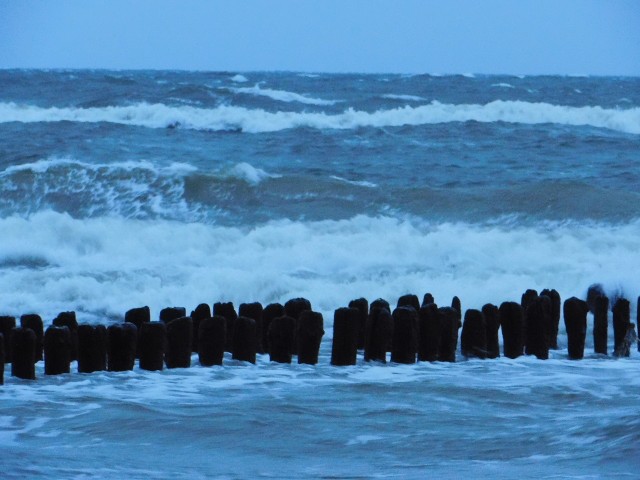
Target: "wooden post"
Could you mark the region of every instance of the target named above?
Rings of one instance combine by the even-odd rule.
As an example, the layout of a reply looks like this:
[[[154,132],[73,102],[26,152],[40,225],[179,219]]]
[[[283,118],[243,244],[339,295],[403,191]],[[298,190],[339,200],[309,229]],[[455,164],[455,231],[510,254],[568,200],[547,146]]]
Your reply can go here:
[[[296,337],[298,357],[298,363],[315,365],[318,361],[319,351],[322,338],[324,334],[323,323],[323,317],[321,313],[309,310],[305,310],[300,313],[296,328]]]
[[[201,319],[199,324],[198,343],[198,348],[199,362],[202,366],[223,365],[224,350],[226,338],[226,319],[218,314],[212,317]]]
[[[440,323],[437,304],[429,303],[420,308],[418,315],[418,332],[419,336],[418,343],[418,361],[426,361],[433,362],[438,360],[439,353],[440,333]]]
[[[515,359],[523,354],[524,346],[523,336],[524,330],[524,326],[523,309],[521,305],[515,302],[503,302],[499,308],[499,314],[502,331],[504,356],[508,358]]]
[[[606,295],[600,295],[593,300],[593,308],[594,322],[593,329],[594,353],[608,355],[608,318],[609,300]]]
[[[239,316],[235,324],[232,358],[235,360],[246,361],[255,364],[256,360],[257,342],[257,328],[256,321],[252,318]]]
[[[141,325],[139,346],[140,344],[140,356],[139,365],[140,369],[151,371],[161,371],[164,367],[164,359],[167,343],[167,325],[163,322],[145,322]]]
[[[166,324],[167,342],[165,354],[165,361],[167,368],[187,368],[191,366],[192,340],[193,332],[192,321],[190,317],[182,317],[170,321]]]
[[[71,351],[72,346],[70,329],[66,326],[58,326],[52,325],[45,330],[44,339],[44,351],[45,375],[53,375],[70,373]]]
[[[104,325],[95,325],[81,324],[78,328],[78,358],[77,367],[79,373],[89,373],[106,370],[107,364],[107,349],[108,339],[107,330]]]
[[[133,370],[136,356],[137,338],[137,328],[135,324],[128,322],[125,323],[109,325],[107,329],[108,337],[108,353],[107,357],[108,363],[108,370],[114,372]]]
[[[36,335],[33,330],[21,327],[16,327],[12,330],[11,339],[12,362],[11,365],[11,376],[27,380],[35,380],[36,346]]]
[[[375,301],[371,305],[371,309],[367,320],[365,332],[365,338],[364,357],[365,361],[376,361],[386,363],[386,357],[387,347],[391,342],[393,335],[393,319],[388,308],[381,304],[376,304],[382,306],[375,306]]]
[[[334,311],[333,334],[331,359],[330,364],[336,366],[356,365],[360,316],[360,311],[355,308],[339,308]]]

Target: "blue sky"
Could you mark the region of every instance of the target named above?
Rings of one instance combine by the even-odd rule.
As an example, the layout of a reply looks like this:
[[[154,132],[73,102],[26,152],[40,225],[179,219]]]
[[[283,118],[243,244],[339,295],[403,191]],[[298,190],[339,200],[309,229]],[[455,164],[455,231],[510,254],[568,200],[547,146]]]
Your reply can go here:
[[[395,0],[391,1],[361,0],[236,0],[230,1],[170,0],[80,0],[68,1],[0,0],[0,68],[82,68],[224,70],[234,71],[275,70],[349,72],[446,73],[474,73],[640,75],[640,0]]]

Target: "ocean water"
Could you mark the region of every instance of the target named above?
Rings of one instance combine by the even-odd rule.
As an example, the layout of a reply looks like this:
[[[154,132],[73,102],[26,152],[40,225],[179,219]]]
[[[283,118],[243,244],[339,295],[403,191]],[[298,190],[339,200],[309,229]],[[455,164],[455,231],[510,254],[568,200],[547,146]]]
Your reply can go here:
[[[260,355],[255,366],[225,358],[224,367],[202,368],[194,355],[191,369],[46,376],[40,361],[35,383],[11,378],[9,365],[0,392],[0,477],[5,478],[540,478],[638,478],[640,474],[640,353],[621,360],[593,354],[590,317],[585,360],[568,361],[562,320],[558,347],[547,362],[529,358],[470,361],[459,355],[456,364],[368,365],[359,356],[355,367],[330,367],[333,310],[361,296],[395,302],[400,295],[432,293],[440,306],[457,294],[464,309],[518,299],[526,289],[556,288],[564,299],[584,295],[593,282],[630,300],[635,322],[640,283],[640,78],[608,77],[312,74],[251,72],[5,71],[0,72],[0,314],[40,313],[47,324],[61,311],[75,310],[80,322],[108,324],[121,321],[127,309],[148,304],[155,319],[162,307],[226,301],[272,303],[303,296],[324,316],[325,332],[318,366],[277,365]]]

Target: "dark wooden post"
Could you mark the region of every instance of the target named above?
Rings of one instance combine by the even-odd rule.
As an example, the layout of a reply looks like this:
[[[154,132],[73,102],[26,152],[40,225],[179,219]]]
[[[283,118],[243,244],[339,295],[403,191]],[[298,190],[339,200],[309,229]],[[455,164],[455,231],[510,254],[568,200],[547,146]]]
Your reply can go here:
[[[550,322],[548,334],[548,344],[550,349],[558,349],[557,338],[559,329],[559,325],[561,309],[561,298],[558,292],[554,289],[544,289],[540,294],[540,296],[544,296],[550,298]]]
[[[239,316],[235,323],[235,325],[232,358],[235,360],[246,361],[255,364],[256,360],[257,342],[257,328],[255,319]]]
[[[371,305],[371,309],[366,323],[364,357],[365,361],[378,361],[386,364],[386,357],[387,347],[391,342],[393,335],[393,319],[387,306],[374,306],[374,301]]]
[[[298,357],[298,363],[315,365],[318,361],[319,351],[322,338],[324,334],[323,323],[323,317],[321,313],[308,310],[304,310],[300,314],[296,327],[296,337]]]
[[[3,333],[0,332],[0,385],[4,385],[4,376],[5,356],[4,337]]]
[[[226,339],[226,319],[218,314],[212,317],[201,319],[199,323],[198,346],[199,363],[203,366],[222,365],[223,363],[224,350]]]
[[[108,337],[108,370],[114,372],[133,370],[136,356],[137,338],[137,328],[135,324],[126,321],[126,323],[109,325],[107,329]]]
[[[415,363],[418,346],[418,325],[417,312],[413,306],[405,305],[395,309],[392,315],[394,323],[392,342],[391,362],[407,364]]]
[[[568,348],[568,358],[573,359],[582,359],[584,356],[584,351],[587,327],[587,314],[589,310],[586,302],[575,297],[571,297],[564,302],[563,311],[565,326],[567,334]]]
[[[231,353],[233,349],[233,341],[236,321],[238,316],[233,303],[231,302],[216,302],[213,307],[213,315],[218,315],[224,317],[226,321],[226,332],[225,351]]]
[[[420,303],[417,295],[413,294],[407,294],[399,297],[397,304],[397,308],[405,306],[409,306],[413,307],[416,312],[420,309]]]
[[[548,297],[536,297],[531,298],[525,310],[525,353],[528,355],[534,355],[539,359],[548,359],[549,354],[549,350],[547,334],[549,324],[550,312],[549,303],[550,301]]]
[[[523,309],[521,305],[515,302],[503,302],[499,308],[499,313],[503,339],[504,356],[508,358],[515,359],[523,354],[524,346],[523,336],[524,330],[524,326]]]
[[[0,332],[3,336],[4,340],[4,353],[5,363],[11,363],[11,335],[12,331],[16,326],[16,321],[15,317],[11,316],[0,316]]]
[[[284,306],[279,303],[273,303],[266,306],[263,311],[262,339],[262,346],[266,353],[270,353],[270,347],[269,330],[271,322],[276,318],[284,316]],[[291,344],[289,348],[294,348]]]
[[[43,340],[44,332],[43,321],[40,315],[34,314],[25,314],[20,317],[20,323],[23,328],[28,328],[34,331],[36,338],[36,361],[39,361],[43,359]]]
[[[356,365],[359,328],[360,322],[360,311],[355,308],[339,308],[334,311],[333,334],[331,359],[330,364],[336,366]]]
[[[273,318],[270,322],[268,334],[270,361],[280,363],[291,363],[292,359],[293,344],[295,336],[295,327],[296,323],[293,317],[283,315],[278,317]]]
[[[12,360],[11,367],[11,376],[27,380],[35,380],[36,346],[36,335],[31,329],[19,327],[16,327],[12,330],[11,339]]]
[[[191,317],[182,317],[170,321],[166,324],[167,342],[165,354],[165,361],[167,368],[188,368],[191,364],[192,342],[193,330]]]
[[[423,301],[421,306],[426,306],[431,304],[435,304],[435,300],[432,294],[430,293],[425,293],[423,297]]]
[[[593,308],[594,322],[593,329],[594,351],[595,353],[607,355],[608,353],[608,317],[609,301],[608,297],[604,295],[601,295],[593,299]]]
[[[498,307],[490,303],[485,305],[482,307],[482,311],[485,321],[486,327],[487,349],[487,358],[493,359],[500,357],[499,338],[500,319]]]
[[[475,357],[483,359],[487,357],[487,346],[486,323],[484,316],[481,311],[474,309],[469,309],[465,312],[464,321],[461,334],[461,352],[464,357]]]
[[[159,371],[164,369],[164,359],[167,343],[167,325],[163,322],[144,322],[141,327],[139,344],[140,348],[140,354],[139,367],[144,370],[153,371]]]
[[[358,318],[358,330],[357,349],[360,350],[364,349],[366,325],[369,309],[368,299],[363,298],[359,298],[349,302],[349,308],[353,308],[357,309],[359,313]]]
[[[44,341],[44,351],[45,375],[54,375],[68,373],[70,372],[71,352],[71,333],[67,326],[58,326],[52,325],[45,330]]]
[[[190,316],[192,320],[193,331],[192,342],[192,352],[196,353],[198,352],[199,338],[199,327],[202,320],[207,318],[211,318],[212,314],[211,309],[209,305],[205,303],[201,303],[192,311]]]
[[[243,316],[254,320],[256,324],[256,352],[260,354],[265,354],[265,349],[262,342],[263,336],[263,307],[261,303],[257,302],[251,303],[244,303],[239,306],[239,316]]]
[[[458,339],[458,331],[461,325],[459,311],[453,307],[440,307],[438,311],[440,331],[440,342],[438,350],[438,361],[451,362],[455,362],[455,358]]]
[[[71,361],[77,360],[77,351],[78,339],[77,334],[78,324],[75,311],[60,312],[57,317],[53,320],[52,324],[55,326],[66,326],[69,328],[71,347]]]
[[[418,332],[419,336],[418,343],[418,361],[426,361],[433,362],[438,360],[440,337],[440,323],[437,305],[431,302],[421,307],[418,313]]]
[[[613,318],[614,340],[614,355],[620,357],[628,357],[630,354],[628,346],[625,343],[625,338],[629,329],[630,323],[630,304],[628,300],[620,297],[615,303],[613,307]]]
[[[77,367],[79,373],[89,373],[106,370],[107,349],[108,339],[107,330],[104,325],[95,325],[81,324],[78,328],[78,360]]]

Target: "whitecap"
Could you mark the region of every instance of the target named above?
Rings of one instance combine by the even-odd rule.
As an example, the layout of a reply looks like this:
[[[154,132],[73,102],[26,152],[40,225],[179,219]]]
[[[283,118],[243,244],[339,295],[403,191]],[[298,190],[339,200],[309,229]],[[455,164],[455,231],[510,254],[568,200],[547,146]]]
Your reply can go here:
[[[280,175],[268,173],[260,168],[257,168],[245,162],[237,163],[230,171],[230,174],[235,177],[242,179],[254,186],[266,179],[271,178],[279,178],[282,176]]]
[[[370,182],[366,181],[362,181],[350,180],[337,176],[333,175],[330,178],[343,182],[353,185],[358,186],[370,188],[376,188],[377,184]]]
[[[118,106],[87,108],[63,108],[53,107],[45,108],[29,105],[18,105],[14,103],[0,103],[0,123],[13,122],[106,122],[155,128],[179,127],[200,130],[223,131],[240,131],[252,133],[272,132],[301,127],[324,129],[351,129],[363,127],[388,127],[474,121],[486,123],[499,122],[530,124],[554,124],[603,128],[634,134],[640,134],[640,108],[614,109],[597,106],[587,106],[577,107],[537,102],[495,100],[486,104],[446,104],[435,101],[428,104],[413,107],[408,106],[371,112],[348,108],[341,113],[274,111],[233,106],[220,106],[210,109],[187,106],[172,106],[142,103],[128,106]]]
[[[493,87],[510,88],[515,88],[514,86],[508,83],[506,83],[500,82],[502,83],[497,83],[490,85]]]
[[[243,83],[248,81],[247,77],[244,77],[246,76],[239,74],[237,74],[232,77],[231,76],[231,81],[238,83]]]
[[[423,97],[418,96],[414,95],[402,94],[386,94],[381,97],[388,99],[396,100],[409,101],[424,101],[427,100]]]
[[[229,89],[236,93],[251,94],[251,95],[268,97],[274,100],[285,102],[295,102],[312,105],[332,105],[337,102],[333,100],[328,100],[310,97],[293,92],[265,88],[261,88],[259,84],[257,84],[253,87],[233,88]]]

